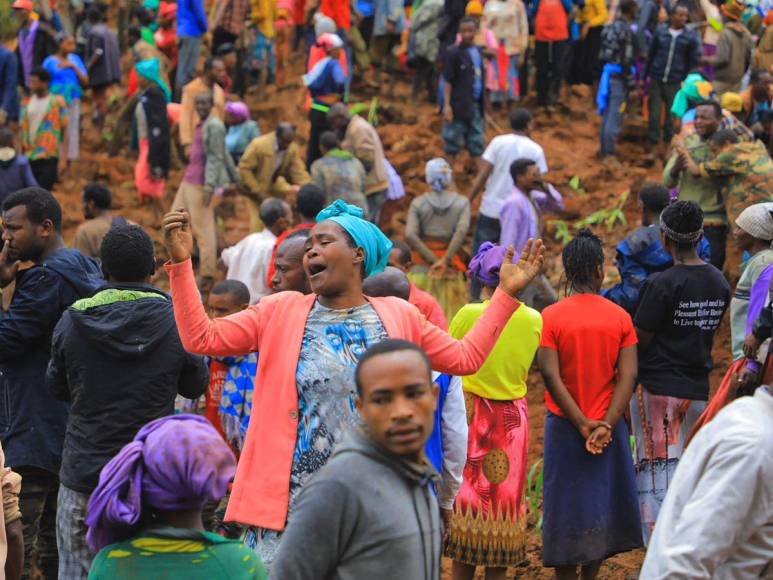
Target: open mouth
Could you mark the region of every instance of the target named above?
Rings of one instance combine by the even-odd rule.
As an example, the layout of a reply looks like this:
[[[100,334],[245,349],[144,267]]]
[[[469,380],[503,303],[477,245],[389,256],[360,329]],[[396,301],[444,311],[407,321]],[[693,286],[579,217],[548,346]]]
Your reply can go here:
[[[308,266],[308,274],[310,279],[315,277],[320,274],[326,271],[327,268],[326,265],[318,263],[309,263]]]

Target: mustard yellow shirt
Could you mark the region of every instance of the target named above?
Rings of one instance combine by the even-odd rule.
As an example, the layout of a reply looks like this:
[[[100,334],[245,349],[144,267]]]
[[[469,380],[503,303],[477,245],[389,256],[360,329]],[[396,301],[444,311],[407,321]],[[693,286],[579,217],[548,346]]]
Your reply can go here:
[[[464,390],[484,398],[495,400],[517,400],[526,396],[528,373],[540,343],[543,323],[539,312],[522,304],[510,319],[487,360],[477,373],[463,378],[463,386]],[[489,301],[481,303],[468,304],[461,308],[451,322],[449,332],[455,339],[461,339],[469,332],[488,307]]]

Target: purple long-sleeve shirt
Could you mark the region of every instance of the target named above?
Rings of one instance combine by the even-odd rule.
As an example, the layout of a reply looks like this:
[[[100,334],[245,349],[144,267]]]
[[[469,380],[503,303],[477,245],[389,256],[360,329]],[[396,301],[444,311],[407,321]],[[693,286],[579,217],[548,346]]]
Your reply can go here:
[[[500,245],[513,245],[516,253],[521,252],[530,238],[535,239],[541,237],[541,217],[543,211],[560,211],[564,209],[564,204],[562,196],[552,185],[547,184],[547,192],[532,190],[528,196],[515,187],[503,205],[500,215],[501,228]]]

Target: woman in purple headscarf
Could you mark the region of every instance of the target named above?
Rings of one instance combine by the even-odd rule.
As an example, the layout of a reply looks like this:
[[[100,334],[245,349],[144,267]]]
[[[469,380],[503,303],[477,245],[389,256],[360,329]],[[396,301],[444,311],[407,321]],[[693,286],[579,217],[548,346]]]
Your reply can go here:
[[[204,531],[201,513],[205,503],[219,500],[224,496],[235,473],[236,462],[233,454],[222,438],[205,418],[192,415],[176,415],[156,420],[146,425],[102,470],[98,486],[92,494],[86,519],[88,543],[93,551],[99,550],[88,578],[112,580],[175,577],[191,580],[219,578],[266,579],[266,573],[258,555],[246,549],[241,543]]]
[[[230,102],[226,104],[225,110],[226,114],[225,123],[228,128],[226,139],[226,146],[234,161],[234,163],[238,165],[240,159],[246,149],[253,140],[261,135],[261,131],[257,122],[252,119],[249,109],[245,103],[241,102]]]
[[[450,535],[446,553],[453,561],[453,579],[473,579],[476,566],[486,566],[486,579],[505,578],[507,569],[524,561],[526,553],[526,508],[524,497],[527,467],[528,425],[526,393],[528,373],[540,342],[542,323],[541,314],[524,304],[511,316],[491,354],[477,373],[462,378],[469,425],[467,458],[462,485],[451,516]],[[483,286],[484,302],[464,305],[452,320],[449,333],[455,338],[462,339],[487,309],[494,289],[499,283],[499,273],[508,248],[485,242],[469,265],[468,276],[477,279]]]

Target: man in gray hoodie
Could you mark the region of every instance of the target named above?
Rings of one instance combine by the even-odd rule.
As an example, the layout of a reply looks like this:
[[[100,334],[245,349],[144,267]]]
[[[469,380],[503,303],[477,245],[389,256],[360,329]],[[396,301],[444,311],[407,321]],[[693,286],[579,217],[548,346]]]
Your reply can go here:
[[[404,340],[387,340],[373,346],[361,357],[355,373],[358,396],[357,406],[364,423],[363,427],[349,433],[328,462],[303,489],[292,512],[271,572],[271,578],[300,580],[311,579],[342,580],[367,578],[371,580],[439,580],[442,531],[439,507],[431,486],[438,476],[424,456],[425,445],[432,432],[438,387],[432,384],[430,360],[420,347]]]

